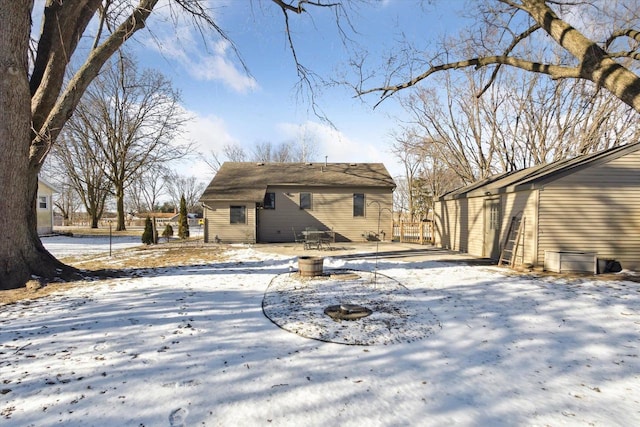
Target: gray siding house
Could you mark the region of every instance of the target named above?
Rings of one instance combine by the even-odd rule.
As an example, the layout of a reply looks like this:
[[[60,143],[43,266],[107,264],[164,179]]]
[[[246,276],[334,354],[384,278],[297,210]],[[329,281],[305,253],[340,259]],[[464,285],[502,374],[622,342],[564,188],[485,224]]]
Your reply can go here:
[[[203,205],[205,226],[205,242],[294,242],[294,231],[298,233],[306,228],[333,231],[336,241],[362,241],[363,235],[374,234],[389,241],[392,237],[392,195],[395,188],[395,183],[382,163],[275,163],[225,162],[201,196],[200,201]]]
[[[512,218],[520,218],[522,222],[521,244],[517,263],[544,266],[545,252],[578,252],[595,253],[598,259],[615,259],[624,269],[640,270],[640,144],[636,143],[613,148],[600,152],[495,176],[451,192],[440,197],[435,206],[435,242],[437,246],[497,260],[505,243]]]

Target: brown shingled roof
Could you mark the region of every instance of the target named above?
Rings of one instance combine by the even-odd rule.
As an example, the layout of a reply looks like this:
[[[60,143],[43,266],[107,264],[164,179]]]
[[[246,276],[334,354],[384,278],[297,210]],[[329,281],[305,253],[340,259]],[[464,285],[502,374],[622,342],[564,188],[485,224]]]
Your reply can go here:
[[[550,182],[592,166],[613,160],[627,154],[640,150],[640,143],[626,144],[598,152],[560,160],[546,164],[540,164],[529,168],[507,173],[499,174],[457,189],[441,196],[439,200],[446,200],[479,196],[488,193],[495,194],[522,190],[539,188]]]
[[[268,185],[286,185],[312,187],[362,187],[395,188],[395,183],[382,163],[282,163],[229,162],[225,162],[221,167],[202,195],[200,201],[246,200],[259,202],[263,200]]]

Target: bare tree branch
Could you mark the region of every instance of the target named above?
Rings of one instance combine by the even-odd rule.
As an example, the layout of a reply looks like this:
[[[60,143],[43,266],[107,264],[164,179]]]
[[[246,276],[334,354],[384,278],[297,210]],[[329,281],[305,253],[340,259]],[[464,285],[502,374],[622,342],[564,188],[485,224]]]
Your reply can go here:
[[[606,50],[617,38],[623,37],[627,37],[639,42],[640,42],[640,31],[635,30],[631,29],[625,29],[616,31],[606,40],[604,46]]]
[[[304,6],[310,6],[318,8],[327,8],[336,10],[336,21],[338,30],[343,39],[347,38],[340,24],[340,16],[345,15],[342,2],[330,2],[299,0],[295,1],[275,0],[270,0],[279,7],[283,13],[287,42],[295,64],[297,73],[299,79],[298,86],[298,95],[306,89],[310,100],[309,104],[315,115],[327,123],[333,126],[333,124],[321,110],[316,100],[316,91],[314,87],[316,85],[317,75],[309,68],[305,66],[299,58],[292,35],[289,17],[289,13],[294,13],[298,15],[309,12]]]
[[[64,92],[51,108],[47,108],[48,114],[40,126],[34,121],[34,129],[37,133],[32,140],[30,156],[32,165],[39,167],[44,160],[52,144],[77,105],[89,85],[98,74],[105,62],[115,53],[118,48],[138,30],[144,27],[146,20],[159,0],[140,0],[138,5],[131,14],[105,42],[96,49],[92,51],[85,63],[69,82]],[[37,95],[34,95],[32,102],[34,112],[38,111],[39,105]],[[94,8],[90,15],[96,12]],[[56,96],[59,91],[55,91]]]
[[[607,57],[612,58],[627,58],[635,60],[640,60],[640,54],[636,51],[623,51],[621,52],[615,52],[609,53],[608,52]]]
[[[395,85],[381,87],[360,91],[357,95],[363,95],[376,92],[382,92],[380,99],[375,105],[376,106],[397,92],[415,85],[421,81],[436,73],[441,71],[474,67],[477,69],[491,65],[509,65],[527,71],[542,73],[549,75],[552,79],[575,78],[580,77],[580,69],[575,67],[570,67],[539,63],[517,58],[506,56],[491,56],[489,57],[482,57],[433,66],[423,73],[416,77],[406,82]]]
[[[541,28],[538,24],[532,26],[524,32],[515,37],[511,44],[507,48],[504,52],[502,56],[508,56],[515,48],[520,42],[527,38],[536,31]],[[484,87],[476,96],[479,97],[486,91],[495,80],[500,69],[502,64],[498,64],[494,69],[488,83]]]
[[[271,0],[276,4],[282,8],[284,12],[288,11],[299,14],[307,12],[304,8],[305,3],[306,4],[317,7],[334,7],[341,6],[341,3],[325,3],[307,0],[292,1],[289,3],[283,0]],[[294,4],[297,3],[297,5]]]
[[[493,48],[483,39],[477,42],[476,49],[489,53],[464,59],[440,62],[436,59],[432,59],[423,73],[394,84],[389,83],[388,76],[385,83],[373,88],[356,90],[357,97],[377,92],[381,95],[375,106],[399,91],[416,85],[437,72],[473,67],[479,69],[488,66],[495,66],[489,82],[480,93],[484,93],[497,76],[497,72],[504,65],[535,73],[545,74],[556,80],[571,78],[591,81],[599,87],[605,88],[625,103],[640,113],[640,77],[624,63],[614,61],[614,58],[638,58],[634,50],[609,54],[598,44],[557,15],[550,5],[554,5],[561,11],[567,6],[587,5],[590,3],[541,0],[496,0],[506,7],[489,10],[488,15],[507,14],[512,17],[517,12],[520,19],[511,19],[505,25],[504,29],[529,21],[534,23],[523,31],[511,30],[518,34],[506,49],[497,44]],[[546,60],[516,52],[515,47],[522,41],[540,28],[553,40],[552,46],[563,48],[564,54],[556,57],[556,60]],[[618,37],[626,36],[640,42],[640,35],[634,30],[623,30],[616,33],[605,43],[606,47]],[[489,30],[495,23],[488,21],[484,23]],[[492,54],[491,50],[502,51],[499,55]]]

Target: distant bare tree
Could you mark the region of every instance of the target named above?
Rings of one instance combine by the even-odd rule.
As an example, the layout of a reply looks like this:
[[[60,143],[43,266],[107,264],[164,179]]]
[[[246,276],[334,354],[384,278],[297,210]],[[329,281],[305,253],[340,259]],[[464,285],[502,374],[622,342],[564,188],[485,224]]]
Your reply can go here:
[[[419,184],[416,186],[423,196],[421,199],[422,205],[427,204],[427,211],[423,207],[422,213],[428,213],[428,209],[433,209],[435,200],[440,196],[463,185],[464,183],[458,174],[453,170],[442,160],[437,152],[433,150],[433,144],[423,143],[421,145],[424,151],[423,156],[423,160],[419,175]]]
[[[446,162],[442,160],[440,152],[436,149],[437,145],[410,129],[405,129],[403,134],[396,137],[392,152],[400,159],[405,169],[404,185],[399,190],[407,194],[401,194],[400,198],[406,200],[409,217],[409,221],[423,220],[427,218],[429,210],[433,208],[434,200],[441,195],[460,186],[463,182],[459,176]]]
[[[449,77],[440,79],[443,83],[440,91],[420,88],[403,100],[403,104],[412,117],[411,123],[405,128],[415,133],[431,159],[437,159],[459,175],[465,184],[498,172],[508,172],[538,164],[596,151],[637,140],[640,132],[630,108],[605,91],[591,92],[585,82],[572,80],[556,83],[541,75],[503,72],[480,99],[472,95],[478,88],[474,73],[465,72],[467,87]],[[442,92],[446,97],[443,103]]]
[[[443,98],[435,89],[420,88],[403,100],[403,106],[413,116],[408,127],[419,136],[419,140],[430,145],[429,151],[432,156],[436,156],[460,177],[465,182],[472,182],[493,175],[499,154],[499,145],[501,137],[498,124],[491,113],[496,110],[501,101],[499,96],[493,91],[481,98],[475,98],[464,95],[478,88],[478,83],[471,74],[467,74],[464,83],[452,80],[447,74],[442,77],[442,86],[447,96]],[[459,87],[466,87],[462,92]]]
[[[249,155],[240,145],[234,144],[228,144],[223,147],[221,155],[214,151],[210,152],[209,156],[202,158],[205,162],[214,173],[217,173],[220,167],[225,161],[234,162],[244,162],[249,161],[269,163],[272,162],[280,163],[291,162],[306,162],[310,161],[317,156],[317,145],[315,139],[311,133],[305,128],[296,140],[274,144],[268,141],[256,143]]]
[[[409,208],[409,204],[408,197],[409,193],[408,183],[405,177],[401,175],[393,178],[396,184],[396,188],[393,193],[393,211],[399,221],[403,221],[405,222],[410,221],[408,217]]]
[[[240,162],[247,161],[248,156],[245,151],[240,145],[236,144],[228,144],[223,147],[223,153],[227,160],[233,162]]]
[[[112,186],[104,172],[105,160],[99,147],[102,133],[100,124],[96,122],[90,112],[89,104],[83,103],[77,108],[76,113],[66,126],[59,141],[53,148],[52,159],[59,167],[60,175],[65,177],[67,182],[80,198],[90,220],[90,228],[98,228],[99,221],[104,212],[106,200],[112,193]]]
[[[134,207],[136,212],[154,212],[161,196],[166,189],[167,183],[164,178],[167,174],[167,169],[162,165],[153,165],[147,168],[138,175],[132,178],[131,184],[128,188],[129,202]]]
[[[201,153],[200,156],[201,158],[209,168],[213,174],[216,174],[225,160],[221,160],[219,154],[214,150],[210,150],[208,154],[209,155]]]
[[[303,126],[299,129],[299,133],[295,141],[291,141],[290,146],[291,155],[289,161],[294,162],[310,162],[315,160],[318,155],[318,144],[316,135],[310,130],[308,126]]]
[[[395,142],[392,146],[391,151],[402,164],[404,168],[404,175],[402,178],[403,185],[397,187],[394,193],[398,211],[407,213],[409,217],[408,221],[413,223],[415,214],[414,205],[414,193],[412,190],[414,187],[414,181],[418,174],[423,161],[422,151],[419,147],[416,134],[406,128],[402,135],[395,135]]]
[[[248,156],[243,148],[237,144],[227,144],[223,146],[222,155],[219,155],[216,151],[212,150],[210,151],[209,156],[204,156],[203,159],[215,175],[224,161],[237,162],[243,162],[248,160]]]
[[[164,76],[153,70],[138,71],[135,62],[123,55],[119,55],[118,60],[113,62],[91,85],[82,101],[85,106],[88,119],[99,125],[95,156],[99,158],[105,174],[109,180],[115,193],[117,217],[116,231],[125,230],[124,200],[126,188],[146,169],[190,155],[191,145],[176,144],[174,137],[187,118],[180,107],[178,95]]]
[[[53,201],[55,208],[59,211],[62,216],[62,225],[65,226],[72,225],[74,221],[76,212],[77,213],[82,205],[81,199],[71,183],[67,181],[68,182],[59,182],[55,184],[59,192],[54,194]]]
[[[251,160],[257,162],[266,162],[264,163],[272,162],[283,163],[292,161],[292,151],[291,144],[285,142],[275,145],[270,142],[262,142],[255,145],[252,151]]]
[[[291,144],[285,142],[279,144],[275,146],[272,152],[272,159],[271,161],[279,163],[290,162],[292,158],[292,148]]]
[[[186,204],[187,210],[191,213],[198,211],[198,201],[206,186],[194,176],[184,176],[180,175],[174,171],[169,171],[164,177],[164,179],[166,190],[169,195],[174,206],[179,208],[181,197],[184,197]]]
[[[509,93],[505,104],[498,113],[503,117],[500,128],[503,142],[501,159],[505,162],[500,169],[505,171],[521,168],[605,149],[637,140],[639,131],[633,110],[605,91],[592,91],[589,83],[579,80],[567,80],[560,82],[553,82],[543,75],[522,75],[522,73],[507,73],[514,75],[506,81],[497,82],[502,88],[502,93]],[[510,141],[508,148],[505,141]]]

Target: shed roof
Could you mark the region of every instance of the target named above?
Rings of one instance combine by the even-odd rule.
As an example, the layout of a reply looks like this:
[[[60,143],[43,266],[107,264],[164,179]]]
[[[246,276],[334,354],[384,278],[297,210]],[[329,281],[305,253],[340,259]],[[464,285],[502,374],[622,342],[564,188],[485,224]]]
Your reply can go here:
[[[219,170],[200,198],[200,202],[215,201],[249,201],[262,202],[268,186],[327,187],[369,187],[395,189],[395,183],[383,163],[267,163],[245,162],[225,162]]]
[[[498,174],[452,191],[441,196],[439,200],[446,200],[482,196],[488,193],[492,195],[517,191],[540,188],[549,183],[566,176],[588,168],[605,163],[634,152],[640,150],[640,143],[634,143],[615,147],[595,153],[587,154],[550,163],[537,165],[532,167],[512,172]]]
[[[43,178],[39,176],[38,175],[38,180],[39,184],[40,186],[40,184],[48,188],[51,192],[56,193],[60,193],[60,190],[52,184]]]

